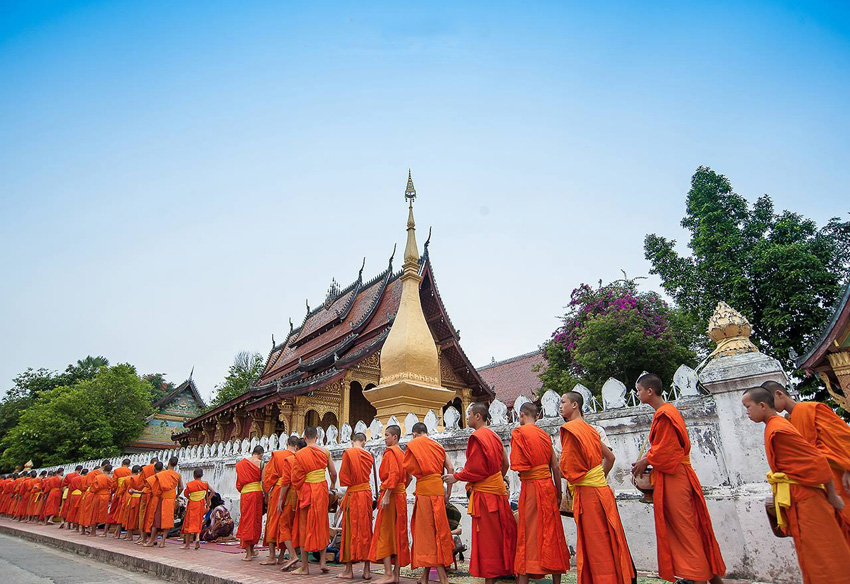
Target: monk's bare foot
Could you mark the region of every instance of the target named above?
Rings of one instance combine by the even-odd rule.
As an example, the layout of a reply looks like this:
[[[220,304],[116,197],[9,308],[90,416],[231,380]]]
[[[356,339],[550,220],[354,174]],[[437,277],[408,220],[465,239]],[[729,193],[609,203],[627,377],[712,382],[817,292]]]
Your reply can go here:
[[[372,579],[372,578],[371,574],[363,574],[362,579],[367,581]]]
[[[145,547],[153,547],[157,544],[156,543],[155,541],[149,541],[151,542],[147,542],[142,546]]]
[[[187,544],[185,544],[181,546],[180,549],[188,550],[189,549],[189,545]]]
[[[270,559],[272,558],[265,560],[260,562],[260,565],[275,565],[278,563],[276,559]]]
[[[330,569],[325,566],[320,566],[320,571],[323,573],[328,573]]]
[[[288,561],[284,563],[281,569],[281,571],[287,571],[291,569],[294,565],[298,563],[298,558],[293,559],[289,560]]]
[[[392,576],[384,576],[386,577],[380,579],[375,582],[375,584],[393,584],[394,581]]]
[[[345,579],[354,579],[354,575],[353,572],[351,572],[345,571],[335,576],[336,578]]]
[[[257,551],[254,551],[252,555],[252,557],[256,557],[260,555],[261,554]]]
[[[194,549],[196,550],[200,549],[200,544],[199,542],[195,542]]]
[[[165,547],[165,540],[163,539],[159,544],[160,549]]]
[[[247,557],[247,556],[240,559],[243,561],[249,561],[249,562],[253,560],[253,556]]]
[[[291,572],[291,574],[296,575],[309,575],[309,571],[303,566],[302,566]]]

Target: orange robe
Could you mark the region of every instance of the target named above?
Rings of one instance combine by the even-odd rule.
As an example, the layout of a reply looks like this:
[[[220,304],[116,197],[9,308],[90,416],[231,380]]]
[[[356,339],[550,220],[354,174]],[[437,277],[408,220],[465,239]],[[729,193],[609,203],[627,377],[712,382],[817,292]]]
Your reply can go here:
[[[130,468],[124,466],[116,468],[113,472],[113,478],[115,482],[115,487],[109,511],[108,521],[109,525],[122,524],[121,517],[122,512],[125,508],[126,498],[126,493],[132,472]]]
[[[285,458],[281,463],[281,475],[278,480],[278,484],[281,492],[286,488],[286,493],[282,509],[279,515],[276,536],[276,543],[282,543],[288,541],[294,541],[295,522],[298,505],[297,491],[292,485],[292,467],[295,460],[293,452],[293,455]]]
[[[142,477],[140,482],[142,491],[143,491],[139,505],[139,509],[138,528],[144,531],[149,531],[150,527],[146,527],[148,516],[148,505],[152,496],[151,488],[148,479],[156,474],[154,464],[149,464],[142,467],[140,475]]]
[[[837,582],[840,574],[850,574],[850,548],[843,537],[840,525],[841,516],[827,500],[825,492],[820,486],[833,478],[827,459],[798,432],[788,420],[776,415],[769,418],[765,424],[765,447],[769,465],[773,473],[781,472],[800,484],[790,484],[791,504],[784,514],[787,518],[787,530],[793,538],[804,584],[823,584]]]
[[[369,557],[372,562],[378,562],[389,556],[396,556],[398,565],[402,567],[410,564],[410,556],[408,534],[406,482],[407,475],[403,463],[404,453],[398,445],[385,449],[379,469],[379,477],[381,481],[375,525],[370,547]],[[391,492],[390,502],[386,508],[380,505],[387,490]]]
[[[442,479],[442,473],[444,468],[445,452],[442,446],[427,436],[420,436],[409,441],[403,460],[404,469],[417,479],[415,491],[415,501],[411,521],[412,544],[411,555],[411,568],[420,567],[450,566],[452,562],[454,544],[448,522],[445,504],[445,492]]]
[[[143,476],[139,473],[131,476],[128,480],[128,490],[122,519],[122,523],[127,531],[131,531],[139,529],[139,521],[140,509],[142,497],[142,493],[129,493],[129,490],[142,491],[144,487],[143,484]]]
[[[518,533],[514,569],[517,574],[528,574],[537,579],[546,574],[563,574],[569,570],[569,554],[559,510],[557,495],[550,466],[553,449],[550,436],[535,424],[526,424],[513,430],[511,440],[510,463],[512,469],[520,474],[521,486],[518,508]]]
[[[292,469],[292,486],[298,490],[298,507],[296,537],[295,545],[301,547],[307,551],[318,551],[327,549],[330,535],[328,509],[329,502],[327,481],[323,472],[321,479],[310,479],[307,474],[316,471],[327,468],[329,455],[327,451],[315,445],[309,445],[295,453],[295,459]]]
[[[795,405],[788,419],[791,423],[809,443],[813,445],[826,457],[833,475],[835,489],[845,502],[845,507],[842,513],[845,526],[850,525],[850,493],[843,488],[843,474],[850,471],[850,426],[845,422],[825,404],[814,402],[802,402]],[[845,537],[850,545],[850,530],[845,530]]]
[[[159,486],[159,498],[154,518],[154,525],[158,530],[165,531],[169,530],[174,527],[174,523],[175,507],[177,492],[181,477],[175,470],[167,469],[157,474],[156,479]]]
[[[262,480],[264,492],[268,493],[268,504],[265,531],[263,540],[265,545],[278,542],[278,533],[279,529],[280,515],[277,509],[279,496],[281,490],[280,479],[282,473],[283,461],[294,454],[290,451],[285,449],[272,452],[269,461],[264,467]]]
[[[149,493],[149,498],[144,513],[144,520],[142,524],[143,531],[149,533],[151,532],[156,520],[157,510],[159,507],[161,488],[157,479],[159,472],[145,479],[145,486],[144,490]]]
[[[43,485],[44,479],[40,478],[34,479],[31,487],[30,500],[27,511],[27,516],[39,516],[44,500]]]
[[[91,525],[96,526],[102,523],[106,524],[108,521],[108,516],[110,496],[115,484],[114,480],[108,475],[103,473],[99,473],[92,482],[91,487],[90,496],[92,500],[92,512]]]
[[[6,514],[8,508],[9,494],[8,490],[12,480],[7,478],[0,481],[0,514]]]
[[[501,439],[489,428],[485,426],[475,430],[468,438],[466,453],[466,463],[463,470],[453,473],[457,480],[467,482],[470,499],[468,511],[472,519],[472,547],[470,557],[470,574],[475,577],[490,578],[514,574],[514,558],[516,551],[517,524],[511,509],[502,471],[504,449]]]
[[[26,510],[27,499],[24,494],[28,492],[32,480],[28,477],[19,477],[13,490],[14,500],[12,515],[17,518],[22,517]]]
[[[260,468],[248,459],[242,459],[236,465],[237,480],[236,487],[240,494],[240,517],[236,537],[240,539],[240,546],[244,548],[255,545],[260,541],[261,537],[263,509],[263,494],[260,483],[261,479],[261,473]]]
[[[78,474],[69,481],[69,491],[64,518],[66,522],[78,524],[80,520],[80,503],[82,499],[83,488],[86,476]]]
[[[673,582],[676,578],[695,580],[710,580],[713,575],[724,576],[726,570],[714,532],[699,480],[690,463],[689,455],[691,447],[684,420],[678,410],[671,404],[665,403],[655,411],[649,435],[650,450],[646,453],[649,464],[653,467],[652,478],[654,487],[653,502],[657,543],[658,568],[660,577]]]
[[[41,511],[40,518],[45,519],[48,517],[58,515],[60,507],[62,492],[61,483],[62,485],[62,478],[58,476],[53,476],[46,480],[44,484],[45,503]]]
[[[188,482],[183,495],[189,499],[186,508],[181,529],[181,533],[186,534],[196,534],[202,531],[207,504],[206,498],[209,490],[208,484],[204,481],[196,479]]]
[[[92,525],[95,501],[92,495],[92,489],[96,479],[103,472],[99,469],[94,469],[86,475],[84,482],[84,489],[82,498],[80,504],[80,508],[79,523],[86,527]]]
[[[76,472],[71,472],[63,476],[62,485],[62,500],[59,513],[63,520],[63,521],[67,521],[67,514],[69,509],[71,490],[71,481],[80,474]]]
[[[563,475],[573,487],[573,509],[577,532],[576,559],[578,584],[630,584],[635,576],[634,567],[617,507],[614,493],[608,485],[598,487],[577,485],[591,470],[603,464],[601,437],[594,428],[580,418],[563,424],[560,431],[562,450],[560,465]]]
[[[368,560],[372,535],[372,511],[373,495],[371,490],[370,479],[374,462],[372,455],[362,448],[350,448],[344,451],[339,474],[340,485],[346,487],[346,493],[342,503],[343,514],[340,550],[342,562],[358,562]]]

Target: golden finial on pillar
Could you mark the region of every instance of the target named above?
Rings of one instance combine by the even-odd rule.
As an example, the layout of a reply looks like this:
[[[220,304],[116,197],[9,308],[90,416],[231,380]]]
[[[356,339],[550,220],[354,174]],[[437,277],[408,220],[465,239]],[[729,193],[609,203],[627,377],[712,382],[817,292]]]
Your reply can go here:
[[[721,301],[717,305],[714,313],[708,322],[707,335],[718,345],[708,358],[721,357],[754,352],[758,352],[757,348],[750,340],[752,329],[751,325],[745,317],[726,303]]]

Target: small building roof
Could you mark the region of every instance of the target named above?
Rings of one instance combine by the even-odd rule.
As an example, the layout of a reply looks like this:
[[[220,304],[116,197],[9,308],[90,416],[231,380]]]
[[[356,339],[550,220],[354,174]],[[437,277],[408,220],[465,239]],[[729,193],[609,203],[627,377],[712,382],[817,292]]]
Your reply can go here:
[[[825,325],[817,341],[810,346],[806,353],[796,359],[797,366],[808,371],[816,371],[826,365],[827,352],[850,348],[850,278],[849,278],[831,316]]]
[[[546,361],[540,349],[504,360],[478,367],[479,374],[495,393],[495,397],[511,408],[518,397],[524,395],[532,400],[536,400],[542,383],[536,370],[538,366]]]

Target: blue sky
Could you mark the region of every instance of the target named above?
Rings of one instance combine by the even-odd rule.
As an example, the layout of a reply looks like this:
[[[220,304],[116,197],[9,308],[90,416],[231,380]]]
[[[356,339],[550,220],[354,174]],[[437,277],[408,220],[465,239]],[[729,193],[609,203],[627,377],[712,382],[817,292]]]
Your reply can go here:
[[[365,255],[367,277],[383,269],[395,243],[403,241],[406,216],[403,195],[408,167],[413,169],[420,245],[432,225],[432,254],[438,285],[467,352],[477,365],[531,350],[547,338],[576,284],[649,274],[641,245],[646,232],[682,238],[680,225],[689,178],[700,164],[724,173],[748,200],[770,193],[778,209],[788,208],[822,222],[847,213],[850,176],[850,12],[839,3],[537,3],[217,2],[0,2],[0,264],[0,389],[27,366],[58,368],[91,353],[182,381],[192,367],[206,397],[241,348],[268,352],[273,332],[280,340],[293,322],[322,300],[332,277],[345,285],[354,279]]]

